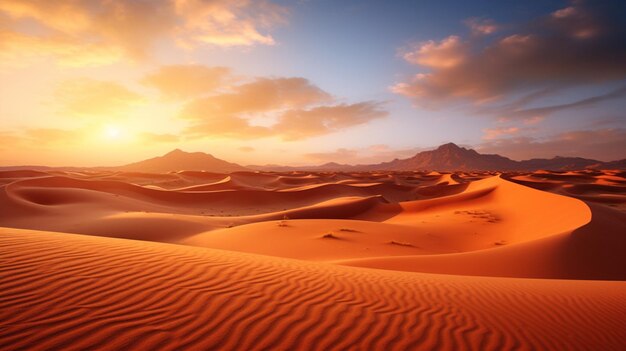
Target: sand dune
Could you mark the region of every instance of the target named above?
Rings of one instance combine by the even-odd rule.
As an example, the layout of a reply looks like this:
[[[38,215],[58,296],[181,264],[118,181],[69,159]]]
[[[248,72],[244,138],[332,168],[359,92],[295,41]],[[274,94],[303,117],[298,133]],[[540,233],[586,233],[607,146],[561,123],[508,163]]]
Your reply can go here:
[[[560,194],[574,197],[588,202],[608,204],[623,211],[626,209],[626,175],[624,171],[615,170],[611,171],[584,170],[586,171],[553,172],[543,171],[534,173],[516,174],[512,174],[505,176],[508,180],[531,187],[551,191]]]
[[[0,348],[5,349],[155,349],[297,349],[467,349],[498,350],[514,348],[576,350],[590,349],[619,350],[623,347],[626,288],[622,282],[602,282],[485,278],[379,271],[165,244],[55,233],[3,229],[0,233],[0,256],[4,277],[0,283],[1,319]]]
[[[624,214],[606,206],[594,207],[594,213],[586,203],[571,197],[587,196],[625,198],[619,175],[614,172],[572,172],[494,175],[486,174],[412,173],[268,173],[236,172],[229,175],[204,172],[183,172],[164,174],[110,172],[102,174],[54,174],[21,172],[5,174],[12,181],[3,187],[0,195],[9,208],[0,215],[1,226],[177,243],[269,255],[388,269],[459,274],[580,279],[623,279],[624,271],[610,266],[624,261],[616,257],[626,249],[620,231],[626,227]],[[156,189],[132,180],[154,179],[170,181],[175,178],[194,178],[182,188]],[[588,256],[592,260],[583,268],[575,268],[578,256]],[[572,196],[562,196],[526,187],[530,183],[538,188]],[[545,264],[538,264],[538,257],[546,257]],[[592,221],[592,216],[611,219]],[[573,244],[582,241],[588,246]]]
[[[388,257],[390,256],[338,261],[337,263],[346,265],[394,270],[485,276],[570,279],[626,280],[626,271],[624,267],[624,252],[626,252],[626,237],[623,232],[626,227],[626,214],[617,211],[592,205],[593,218],[591,222],[574,230],[514,245],[507,245],[495,250],[485,250],[453,254]]]
[[[239,172],[228,174],[188,171],[159,174],[136,172],[49,172],[24,170],[0,172],[0,270],[0,349],[182,349],[474,349],[487,350],[516,349],[621,350],[626,333],[623,327],[626,310],[626,207],[626,173],[617,171],[506,173],[371,172],[365,173],[299,172],[273,173]]]
[[[378,268],[418,271],[431,271],[430,266],[414,263],[437,259],[432,265],[441,273],[465,273],[452,267],[448,270],[439,262],[445,257],[436,254],[479,251],[468,259],[475,260],[474,256],[485,258],[485,265],[516,266],[514,261],[486,259],[491,255],[484,256],[485,250],[497,252],[504,246],[513,247],[523,243],[563,234],[569,236],[571,232],[587,224],[591,219],[591,212],[584,202],[531,189],[511,183],[497,176],[471,183],[462,193],[430,199],[395,203],[375,202],[366,210],[356,209],[354,200],[344,207],[332,204],[330,214],[317,213],[323,206],[317,205],[287,221],[261,222],[197,234],[182,241],[187,244],[285,257],[322,260],[362,259],[356,262],[345,261],[341,263]],[[606,245],[607,253],[618,254],[623,247],[618,234],[605,239],[612,245]],[[550,269],[546,267],[533,273],[510,270],[509,274],[493,272],[494,275],[523,276],[541,276]],[[482,271],[479,265],[470,265],[472,275],[490,275],[491,270]],[[623,228],[625,224],[618,220],[617,224],[611,223],[608,227]],[[596,267],[596,274],[604,274],[604,267]],[[552,278],[562,277],[553,273],[545,273]],[[459,266],[466,267],[469,263],[463,262]],[[294,218],[309,218],[305,220],[291,220]],[[534,252],[524,252],[531,257]],[[391,256],[401,256],[390,261]],[[331,221],[327,218],[344,219]]]

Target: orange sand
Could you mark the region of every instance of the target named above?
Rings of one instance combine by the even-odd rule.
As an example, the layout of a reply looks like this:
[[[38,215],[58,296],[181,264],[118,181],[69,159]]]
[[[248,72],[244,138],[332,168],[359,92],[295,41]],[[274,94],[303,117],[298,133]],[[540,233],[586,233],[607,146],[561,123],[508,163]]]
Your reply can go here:
[[[0,270],[0,349],[156,349],[297,349],[494,349],[621,350],[626,336],[626,235],[626,180],[624,172],[606,171],[512,173],[500,175],[473,173],[266,173],[236,172],[231,175],[191,171],[163,174],[131,172],[78,172],[0,171]]]

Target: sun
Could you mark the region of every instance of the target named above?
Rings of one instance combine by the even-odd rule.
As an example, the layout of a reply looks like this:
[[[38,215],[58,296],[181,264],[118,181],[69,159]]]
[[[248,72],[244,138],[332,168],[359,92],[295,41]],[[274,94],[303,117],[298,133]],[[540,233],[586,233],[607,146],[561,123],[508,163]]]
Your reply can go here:
[[[104,131],[104,135],[109,139],[115,140],[120,138],[121,134],[121,130],[118,127],[114,126],[107,126]]]

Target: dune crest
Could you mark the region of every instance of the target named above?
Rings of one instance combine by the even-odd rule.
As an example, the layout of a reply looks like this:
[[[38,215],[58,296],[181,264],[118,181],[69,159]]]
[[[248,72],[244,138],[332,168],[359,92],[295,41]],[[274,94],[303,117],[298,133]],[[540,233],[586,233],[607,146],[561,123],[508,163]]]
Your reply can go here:
[[[226,174],[188,171],[164,174],[129,172],[76,173],[10,171],[0,175],[9,180],[0,194],[9,209],[0,215],[0,225],[12,227],[175,243],[364,267],[421,272],[519,277],[579,279],[624,279],[624,271],[613,267],[623,263],[620,255],[626,248],[620,232],[626,225],[625,212],[606,206],[589,206],[582,201],[592,192],[597,204],[610,195],[619,198],[624,191],[623,174],[615,172],[541,172],[526,174],[387,172],[353,173],[271,173],[237,172]],[[584,266],[575,262],[584,257],[589,261]],[[555,194],[530,188],[551,189]],[[319,240],[332,237],[338,240]]]

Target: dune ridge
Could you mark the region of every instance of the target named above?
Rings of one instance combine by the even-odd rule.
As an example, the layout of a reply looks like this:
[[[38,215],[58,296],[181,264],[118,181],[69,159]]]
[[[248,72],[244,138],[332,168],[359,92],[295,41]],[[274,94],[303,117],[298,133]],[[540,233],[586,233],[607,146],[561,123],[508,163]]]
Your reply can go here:
[[[620,233],[626,228],[626,212],[608,202],[585,202],[573,198],[592,191],[623,197],[623,174],[616,171],[544,172],[524,174],[392,172],[350,173],[270,173],[236,172],[229,175],[190,171],[161,174],[130,172],[51,173],[11,171],[0,173],[0,178],[12,180],[1,187],[0,200],[8,206],[0,216],[0,225],[12,227],[175,243],[364,267],[423,272],[476,275],[544,278],[625,280],[621,252],[626,251],[626,241]],[[181,188],[153,188],[163,181],[171,185],[173,178]],[[553,193],[531,189],[526,182],[540,189],[547,183]],[[589,260],[584,264],[577,263],[582,258]],[[579,191],[567,190],[575,185]]]

